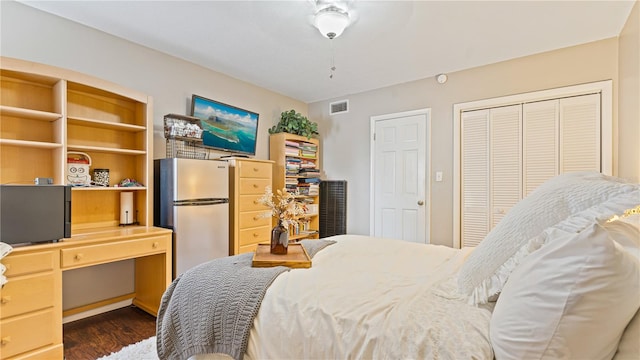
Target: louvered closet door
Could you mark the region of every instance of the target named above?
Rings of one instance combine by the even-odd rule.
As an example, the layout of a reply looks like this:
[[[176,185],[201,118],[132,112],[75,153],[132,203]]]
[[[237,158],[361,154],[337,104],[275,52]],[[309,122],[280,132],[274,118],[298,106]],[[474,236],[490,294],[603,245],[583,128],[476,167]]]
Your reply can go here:
[[[521,185],[522,181],[521,154],[522,149],[521,138],[522,106],[518,105],[490,109],[490,175],[489,179],[490,185],[490,228],[494,227],[504,216],[522,197]]]
[[[558,174],[559,168],[559,137],[558,133],[559,125],[559,100],[552,100],[523,104],[523,184],[524,196],[528,195],[536,188],[545,181]]]
[[[523,180],[525,196],[545,181],[561,173],[580,171],[601,171],[601,136],[600,94],[591,94],[566,98],[523,104],[524,147],[523,152]]]
[[[462,149],[461,170],[462,174],[461,187],[462,191],[461,198],[462,213],[461,218],[461,232],[462,246],[475,246],[485,237],[489,230],[489,110],[477,110],[463,113],[461,119]]]
[[[600,93],[566,98],[559,100],[560,114],[560,173],[580,171],[601,171],[601,142],[600,125],[601,121],[600,116]]]

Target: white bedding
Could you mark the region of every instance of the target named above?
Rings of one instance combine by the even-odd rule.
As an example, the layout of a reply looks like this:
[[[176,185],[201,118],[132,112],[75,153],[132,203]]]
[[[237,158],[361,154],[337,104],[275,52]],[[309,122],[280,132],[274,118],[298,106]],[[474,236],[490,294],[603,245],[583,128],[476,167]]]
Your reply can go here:
[[[368,358],[391,359],[407,358],[454,359],[493,359],[489,338],[490,311],[486,308],[471,306],[463,300],[449,298],[447,288],[455,288],[455,282],[449,278],[458,271],[470,249],[458,250],[443,246],[423,245],[394,240],[352,235],[342,235],[332,238],[338,242],[322,250],[314,257],[311,269],[296,269],[282,274],[275,280],[266,293],[250,334],[246,359],[329,359]],[[213,358],[198,355],[197,359]]]

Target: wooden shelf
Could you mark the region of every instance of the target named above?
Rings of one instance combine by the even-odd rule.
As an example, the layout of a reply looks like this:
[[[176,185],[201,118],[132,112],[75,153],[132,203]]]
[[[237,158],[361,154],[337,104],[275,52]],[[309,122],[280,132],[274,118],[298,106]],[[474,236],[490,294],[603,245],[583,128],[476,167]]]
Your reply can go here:
[[[315,178],[321,175],[317,174],[307,176],[301,175],[288,175],[286,169],[287,159],[298,159],[310,161],[314,163],[317,169],[319,169],[320,159],[320,147],[319,140],[314,138],[308,139],[306,137],[285,133],[270,134],[270,159],[275,162],[273,181],[273,189],[279,189],[284,188],[286,183],[286,179],[296,179]],[[291,141],[299,143],[306,143],[313,144],[317,147],[316,152],[316,156],[312,158],[311,157],[291,155],[286,153],[286,141]],[[319,229],[319,218],[318,214],[306,215],[299,216],[299,219],[304,219],[309,221],[309,228],[314,229]],[[316,204],[319,208],[319,195],[293,195],[297,199],[313,199],[312,204]],[[317,237],[317,232],[313,234],[306,234],[290,235],[290,239],[295,240],[300,239]]]
[[[112,153],[117,154],[138,155],[146,155],[148,151],[142,150],[127,149],[115,148],[88,146],[76,145],[68,144],[68,150],[80,151],[87,152],[93,152]]]
[[[146,130],[146,127],[137,125],[118,123],[87,118],[77,117],[73,117],[69,116],[67,119],[68,124],[72,124],[84,126],[88,126],[98,128],[110,129],[122,131],[135,132],[141,132]]]
[[[289,240],[292,241],[306,239],[318,235],[317,231],[313,233],[303,233],[289,236]]]
[[[72,205],[72,231],[96,224],[109,224],[119,222],[119,192],[126,191],[135,191],[135,207],[141,225],[152,225],[153,169],[153,140],[150,98],[146,95],[110,82],[72,71],[42,64],[2,57],[0,75],[0,114],[4,117],[0,141],[2,156],[0,183],[31,183],[35,177],[51,177],[54,184],[66,185],[67,153],[75,151],[87,153],[92,159],[89,169],[90,174],[96,168],[110,169],[111,184],[125,178],[134,178],[145,186],[132,188],[124,187],[73,187],[74,198]]]
[[[61,114],[57,113],[35,110],[16,107],[10,106],[0,105],[0,115],[5,116],[9,116],[22,117],[37,120],[50,121],[54,121],[59,119],[63,116]]]
[[[34,148],[53,149],[62,148],[63,145],[59,143],[42,142],[34,141],[21,140],[7,139],[0,139],[0,144],[5,145]]]
[[[55,243],[34,244],[17,247],[3,262],[18,261],[29,267],[28,280],[35,274],[46,276],[48,283],[36,282],[29,285],[47,306],[30,307],[21,304],[21,313],[5,316],[0,321],[1,331],[19,328],[13,335],[9,346],[3,343],[1,358],[37,358],[60,359],[64,357],[62,339],[62,271],[134,258],[135,306],[156,315],[162,294],[172,279],[171,229],[153,228],[153,135],[152,100],[149,96],[107,81],[66,69],[0,56],[0,112],[2,124],[0,131],[0,183],[32,183],[35,177],[50,177],[55,185],[66,185],[68,151],[86,152],[91,158],[89,173],[98,168],[110,169],[111,182],[132,177],[145,186],[137,187],[72,187],[71,237]],[[120,193],[133,191],[136,226],[120,227]],[[8,267],[6,277],[14,276],[10,283],[17,284],[26,277],[15,272],[20,266]],[[78,307],[93,310],[102,301]],[[2,289],[4,297],[6,291],[12,292],[12,285]]]
[[[72,191],[138,191],[147,190],[147,187],[118,187],[112,186],[108,187],[92,186],[74,186],[76,187],[72,187]]]

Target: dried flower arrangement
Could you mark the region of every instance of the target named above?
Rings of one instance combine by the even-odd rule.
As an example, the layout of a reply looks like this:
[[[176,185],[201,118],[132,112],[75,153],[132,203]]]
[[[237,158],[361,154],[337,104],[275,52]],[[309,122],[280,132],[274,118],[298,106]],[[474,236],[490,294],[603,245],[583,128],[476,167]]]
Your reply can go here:
[[[283,226],[288,227],[294,224],[299,217],[305,213],[305,205],[298,201],[295,196],[283,189],[282,190],[278,189],[274,195],[271,188],[272,187],[268,186],[265,188],[265,192],[257,201],[261,204],[266,206],[272,211],[263,213],[264,218],[265,217],[275,216]]]

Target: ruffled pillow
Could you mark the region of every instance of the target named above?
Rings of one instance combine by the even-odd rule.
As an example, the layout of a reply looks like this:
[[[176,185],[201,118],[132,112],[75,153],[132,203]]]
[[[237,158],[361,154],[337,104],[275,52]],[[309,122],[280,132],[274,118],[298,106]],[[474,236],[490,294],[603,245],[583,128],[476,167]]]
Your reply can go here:
[[[544,183],[513,207],[476,248],[462,267],[458,279],[458,287],[460,294],[466,296],[471,304],[485,304],[491,297],[500,293],[510,274],[523,259],[543,243],[552,227],[558,228],[568,232],[577,232],[583,229],[597,219],[605,219],[617,214],[621,214],[627,209],[637,206],[640,202],[640,185],[626,182],[621,179],[594,172],[580,172],[559,175]]]

